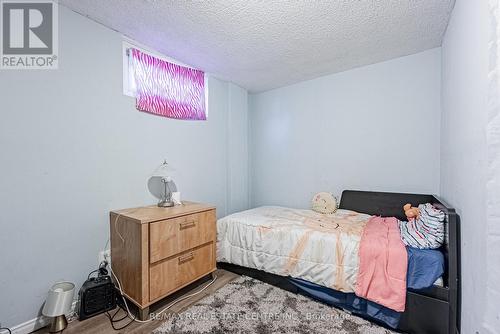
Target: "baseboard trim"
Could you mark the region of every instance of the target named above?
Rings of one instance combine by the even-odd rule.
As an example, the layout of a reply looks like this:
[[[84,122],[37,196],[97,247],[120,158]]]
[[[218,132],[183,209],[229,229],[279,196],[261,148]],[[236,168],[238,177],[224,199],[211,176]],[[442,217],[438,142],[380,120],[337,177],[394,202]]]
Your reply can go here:
[[[46,317],[42,315],[10,328],[13,334],[28,334],[40,329],[49,325],[51,319]],[[72,305],[70,314],[76,311],[77,301],[74,301]]]
[[[48,325],[49,323],[49,319],[43,316],[39,316],[39,317],[32,319],[11,328],[10,328],[13,334],[28,334],[33,332]]]

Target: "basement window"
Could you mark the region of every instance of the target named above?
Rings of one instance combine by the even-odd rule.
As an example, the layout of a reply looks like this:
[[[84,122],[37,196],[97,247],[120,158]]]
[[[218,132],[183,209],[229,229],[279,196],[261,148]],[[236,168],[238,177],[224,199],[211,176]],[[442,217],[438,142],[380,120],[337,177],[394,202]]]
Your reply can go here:
[[[139,47],[127,42],[123,42],[123,94],[136,98],[136,109],[145,112],[169,118],[188,120],[207,120],[207,80],[204,72],[182,64]]]

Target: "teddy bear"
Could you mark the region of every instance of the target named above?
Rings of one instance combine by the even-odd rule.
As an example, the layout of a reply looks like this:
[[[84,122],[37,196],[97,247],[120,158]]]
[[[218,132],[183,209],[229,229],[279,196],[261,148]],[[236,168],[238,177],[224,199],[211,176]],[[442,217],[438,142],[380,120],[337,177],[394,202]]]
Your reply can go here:
[[[403,209],[408,219],[408,221],[413,220],[419,217],[420,213],[420,212],[419,208],[415,207],[412,207],[410,203],[408,203],[403,206]]]

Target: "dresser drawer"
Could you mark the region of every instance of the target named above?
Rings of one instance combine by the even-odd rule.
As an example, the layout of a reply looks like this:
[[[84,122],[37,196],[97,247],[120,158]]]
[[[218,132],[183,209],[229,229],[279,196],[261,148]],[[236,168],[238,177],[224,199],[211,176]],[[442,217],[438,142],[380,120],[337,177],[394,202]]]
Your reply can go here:
[[[154,263],[211,241],[215,241],[216,235],[216,218],[215,209],[198,213],[153,223],[150,224],[150,263]]]
[[[162,262],[150,266],[150,300],[152,301],[178,289],[187,284],[215,270],[215,244],[213,242],[178,255]]]

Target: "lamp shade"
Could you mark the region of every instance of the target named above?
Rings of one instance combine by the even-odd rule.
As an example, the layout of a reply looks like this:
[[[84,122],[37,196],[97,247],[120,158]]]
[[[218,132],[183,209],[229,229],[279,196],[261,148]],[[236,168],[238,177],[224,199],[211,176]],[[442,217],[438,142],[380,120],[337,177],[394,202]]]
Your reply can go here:
[[[165,190],[165,186],[163,182],[162,183],[162,178],[153,176],[148,181],[148,189],[153,196],[158,199],[161,199],[165,194],[164,195]],[[177,187],[174,181],[169,178],[167,178],[171,180],[166,180],[168,185],[167,189],[171,192],[178,192]]]
[[[159,167],[155,169],[151,176],[154,177],[160,177],[166,179],[167,182],[171,181],[171,175],[174,170],[165,160]]]
[[[54,317],[66,314],[70,311],[73,300],[75,287],[74,283],[68,282],[60,282],[53,285],[50,289],[45,303],[42,312],[43,315],[50,317]]]

